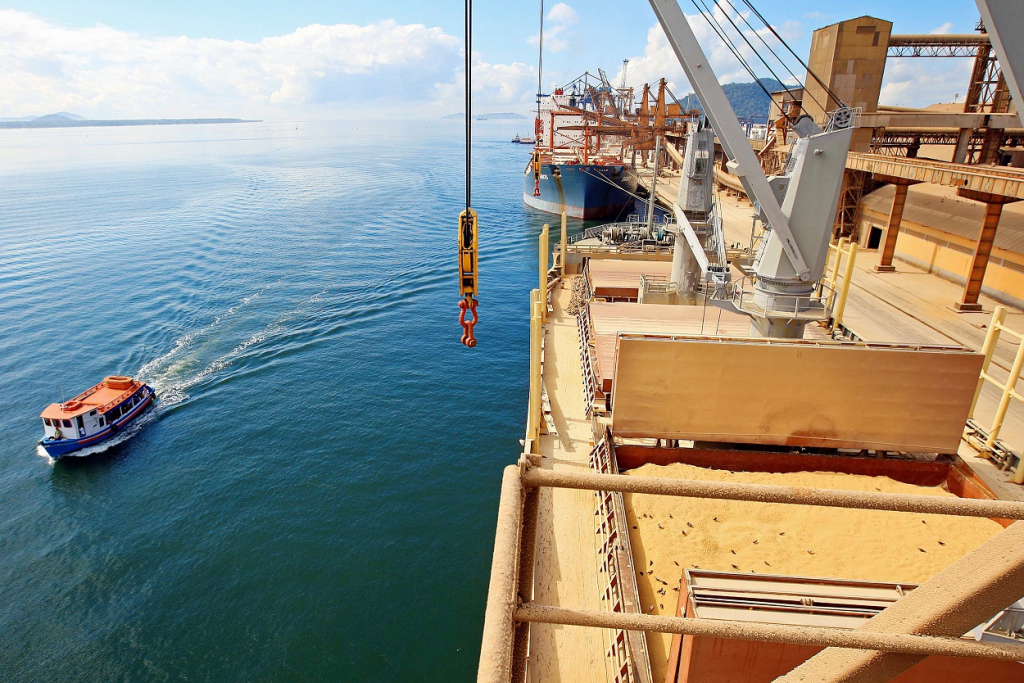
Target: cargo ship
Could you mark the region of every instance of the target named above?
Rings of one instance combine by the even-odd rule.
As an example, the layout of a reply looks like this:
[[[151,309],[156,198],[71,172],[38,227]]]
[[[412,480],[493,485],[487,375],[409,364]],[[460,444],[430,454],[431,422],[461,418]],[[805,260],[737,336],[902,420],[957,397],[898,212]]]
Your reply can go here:
[[[524,170],[523,197],[527,205],[545,212],[557,214],[564,212],[571,217],[587,220],[624,216],[633,206],[637,182],[624,163],[620,142],[624,135],[601,134],[602,124],[617,122],[629,104],[630,96],[611,87],[603,75],[599,80],[586,73],[570,83],[539,99],[535,127],[536,144],[532,155]]]
[[[99,444],[113,437],[135,420],[151,405],[155,397],[154,390],[143,382],[124,376],[111,376],[68,401],[50,404],[40,415],[43,422],[44,436],[38,443],[49,456],[55,460],[74,452]]]

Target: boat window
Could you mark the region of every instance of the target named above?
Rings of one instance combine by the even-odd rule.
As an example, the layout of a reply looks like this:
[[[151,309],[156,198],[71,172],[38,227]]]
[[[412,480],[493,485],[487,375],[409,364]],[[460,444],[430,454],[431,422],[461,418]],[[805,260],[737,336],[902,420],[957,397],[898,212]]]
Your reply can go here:
[[[52,426],[50,419],[46,418],[43,419],[45,427],[46,426]]]
[[[99,417],[98,420],[98,426],[102,427],[105,426],[105,420],[103,417]]]
[[[63,426],[66,428],[70,428],[71,426],[71,421],[66,419],[62,421]]]

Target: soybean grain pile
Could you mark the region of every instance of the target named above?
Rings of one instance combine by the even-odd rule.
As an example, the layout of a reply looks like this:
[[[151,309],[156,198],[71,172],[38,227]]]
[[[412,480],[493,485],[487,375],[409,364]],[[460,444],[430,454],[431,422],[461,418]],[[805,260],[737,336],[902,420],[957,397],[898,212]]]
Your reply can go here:
[[[987,519],[743,502],[688,499],[637,494],[624,495],[642,607],[647,614],[674,615],[677,606],[682,570],[689,568],[762,574],[773,574],[892,582],[921,583],[1002,530],[1000,525]],[[634,476],[721,481],[815,488],[900,493],[954,497],[940,487],[915,486],[880,477],[814,472],[788,473],[754,473],[707,469],[676,463],[668,466],[647,465],[625,473]],[[648,634],[655,680],[663,680],[671,635]]]

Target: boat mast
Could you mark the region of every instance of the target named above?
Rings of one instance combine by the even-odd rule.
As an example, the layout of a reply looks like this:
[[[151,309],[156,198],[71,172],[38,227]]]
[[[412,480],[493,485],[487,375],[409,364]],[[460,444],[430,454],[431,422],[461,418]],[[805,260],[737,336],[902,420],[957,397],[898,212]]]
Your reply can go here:
[[[540,145],[541,108],[542,88],[543,43],[544,9],[544,0],[540,0],[538,64],[538,82],[536,100],[537,112],[536,110],[535,130],[534,137],[536,146]]]

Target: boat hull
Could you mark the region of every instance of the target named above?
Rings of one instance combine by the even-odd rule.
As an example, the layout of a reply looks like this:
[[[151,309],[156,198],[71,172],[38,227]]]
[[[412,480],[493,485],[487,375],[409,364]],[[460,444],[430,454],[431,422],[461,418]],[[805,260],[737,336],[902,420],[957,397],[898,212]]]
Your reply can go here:
[[[632,206],[636,188],[635,177],[626,171],[624,165],[568,164],[556,164],[544,163],[541,167],[541,175],[539,185],[539,196],[535,196],[535,182],[532,164],[525,169],[523,185],[524,202],[529,206],[548,213],[559,214],[564,211],[571,217],[587,220],[614,217]]]
[[[145,412],[152,404],[155,399],[155,391],[145,384],[137,393],[143,393],[144,397],[142,402],[135,406],[132,410],[113,421],[103,430],[95,434],[76,439],[48,439],[40,441],[39,444],[51,458],[55,460],[74,452],[97,445],[113,437]]]

